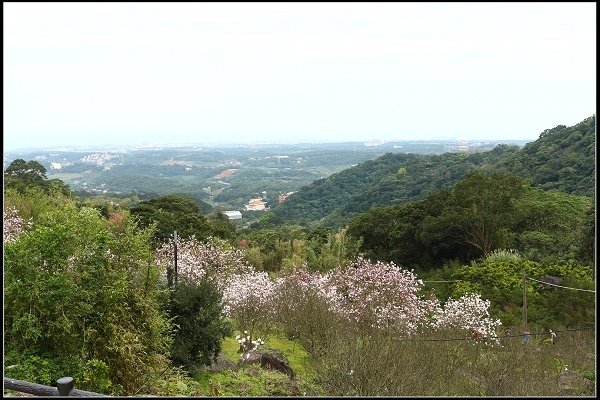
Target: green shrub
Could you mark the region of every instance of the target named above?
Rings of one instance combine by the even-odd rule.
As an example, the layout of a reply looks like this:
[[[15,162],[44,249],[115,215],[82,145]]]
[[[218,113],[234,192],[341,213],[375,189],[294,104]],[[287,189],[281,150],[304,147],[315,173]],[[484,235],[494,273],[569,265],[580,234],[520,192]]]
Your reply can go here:
[[[150,245],[151,231],[138,229],[128,217],[117,223],[102,219],[97,211],[86,207],[78,209],[72,201],[63,198],[62,203],[51,204],[34,215],[33,226],[15,242],[5,243],[4,262],[4,342],[6,351],[24,355],[16,363],[27,365],[27,356],[34,355],[49,363],[38,366],[41,361],[29,360],[36,366],[22,373],[37,383],[47,383],[64,376],[80,377],[81,382],[98,389],[121,385],[124,394],[132,393],[148,376],[157,375],[167,366],[170,342],[168,320],[163,308],[166,300],[166,291],[161,288]],[[101,364],[85,364],[94,359],[105,364],[108,370],[108,378],[95,382],[81,375],[86,368],[98,371],[104,369]],[[27,198],[20,197],[10,201],[26,206]]]
[[[180,280],[173,292],[170,307],[170,314],[175,326],[174,344],[171,355],[172,362],[189,370],[202,365],[209,365],[214,361],[221,351],[221,340],[232,333],[231,325],[222,315],[222,295],[206,274],[200,281],[194,282],[184,279]]]
[[[455,269],[451,279],[460,281],[451,285],[453,297],[459,297],[467,292],[479,293],[484,298],[491,301],[492,307],[490,313],[495,318],[499,318],[505,326],[513,325],[522,319],[523,289],[523,273],[528,278],[539,280],[547,275],[562,277],[562,286],[589,290],[594,288],[592,271],[589,267],[570,262],[535,262],[518,256],[512,252],[501,251],[485,259]],[[557,327],[586,327],[594,325],[595,318],[593,293],[554,287],[526,279],[527,290],[528,324],[542,328],[552,326]]]

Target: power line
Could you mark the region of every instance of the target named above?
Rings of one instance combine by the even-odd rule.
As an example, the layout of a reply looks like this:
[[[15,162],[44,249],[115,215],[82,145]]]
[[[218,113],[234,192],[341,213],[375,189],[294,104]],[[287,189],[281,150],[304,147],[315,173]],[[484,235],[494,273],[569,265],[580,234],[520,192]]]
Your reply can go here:
[[[538,282],[544,284],[557,287],[568,289],[575,290],[590,292],[595,293],[595,291],[593,290],[584,289],[568,287],[550,283],[542,281],[537,280],[532,278],[527,277],[527,279]]]
[[[583,291],[595,293],[595,290],[584,289],[578,288],[568,287],[550,283],[538,280],[532,278],[526,277],[526,279],[527,279],[544,284],[557,287],[573,290]],[[449,282],[447,283],[454,282],[460,282],[464,280],[429,280],[425,281],[424,279],[423,283],[438,283]]]
[[[455,341],[476,340],[471,337],[456,338],[434,339],[416,339],[406,338],[398,339],[401,341],[424,341],[434,342],[449,341]],[[502,335],[493,337],[499,339],[502,338],[516,337],[535,336],[547,336],[551,334],[548,332],[543,332],[541,333],[528,333],[508,335]],[[585,331],[596,330],[592,328],[579,328],[575,329],[557,330],[553,332],[557,333],[570,332],[581,331]]]

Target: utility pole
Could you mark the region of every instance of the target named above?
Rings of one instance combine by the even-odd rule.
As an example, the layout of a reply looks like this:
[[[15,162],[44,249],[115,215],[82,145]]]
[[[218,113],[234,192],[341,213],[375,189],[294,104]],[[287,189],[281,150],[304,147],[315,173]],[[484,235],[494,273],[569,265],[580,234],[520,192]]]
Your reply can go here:
[[[526,276],[524,272],[522,275],[523,296],[523,320],[525,329],[527,329],[528,325],[527,316],[527,310],[526,281]]]
[[[174,234],[174,271],[175,275],[174,277],[175,287],[177,284],[178,277],[177,252],[177,232],[175,229]]]

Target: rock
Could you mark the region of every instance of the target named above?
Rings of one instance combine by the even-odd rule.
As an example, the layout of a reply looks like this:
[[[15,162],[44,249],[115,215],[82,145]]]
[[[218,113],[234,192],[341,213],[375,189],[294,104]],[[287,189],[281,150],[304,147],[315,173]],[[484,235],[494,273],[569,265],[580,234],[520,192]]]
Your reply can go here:
[[[238,365],[260,364],[260,360],[262,355],[262,352],[257,350],[253,350],[242,354],[241,357],[240,362],[239,360]]]
[[[215,362],[213,362],[210,366],[206,367],[206,366],[201,369],[203,370],[207,370],[215,372],[219,372],[225,370],[229,370],[236,371],[237,367],[235,363],[230,360],[225,356],[223,354],[219,354]]]
[[[288,361],[282,353],[278,354],[271,352],[267,352],[262,355],[260,363],[262,368],[272,369],[277,370],[288,375],[292,379],[294,379],[296,374],[290,366]]]
[[[260,364],[261,368],[276,370],[287,375],[292,379],[294,379],[296,375],[285,356],[280,351],[274,350],[254,350],[244,354],[238,365],[239,366],[254,364]]]
[[[566,369],[558,375],[558,380],[559,390],[560,395],[579,395],[591,393],[594,394],[594,382],[587,379],[581,375],[571,370]]]

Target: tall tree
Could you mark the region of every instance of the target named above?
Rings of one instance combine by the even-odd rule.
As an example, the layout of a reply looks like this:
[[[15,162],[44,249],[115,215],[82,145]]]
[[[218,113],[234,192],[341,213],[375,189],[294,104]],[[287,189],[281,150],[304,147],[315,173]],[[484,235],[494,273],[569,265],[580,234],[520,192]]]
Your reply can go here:
[[[478,250],[481,255],[486,256],[494,249],[504,247],[507,240],[507,234],[515,222],[515,202],[526,189],[526,182],[519,178],[508,174],[499,173],[488,175],[476,172],[468,174],[465,178],[455,185],[450,194],[446,206],[438,216],[428,217],[424,224],[424,231],[426,235],[449,236],[453,233],[456,238]]]
[[[193,235],[202,240],[211,235],[211,228],[209,222],[205,216],[200,213],[198,203],[190,197],[182,195],[169,195],[155,199],[144,201],[131,208],[131,212],[139,221],[142,226],[149,226],[155,222],[156,228],[154,239],[157,244],[169,239],[175,230],[181,238],[187,238]]]

